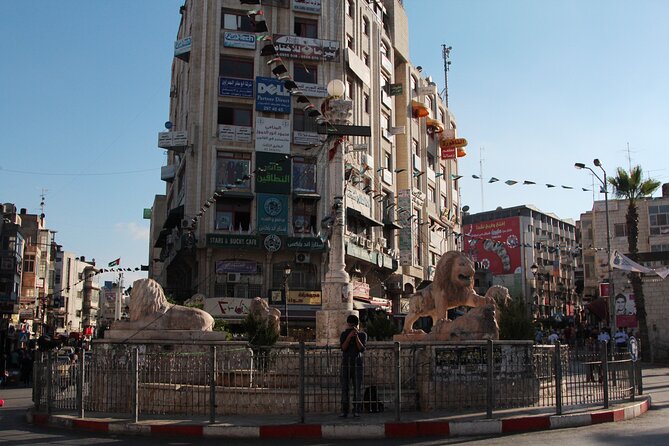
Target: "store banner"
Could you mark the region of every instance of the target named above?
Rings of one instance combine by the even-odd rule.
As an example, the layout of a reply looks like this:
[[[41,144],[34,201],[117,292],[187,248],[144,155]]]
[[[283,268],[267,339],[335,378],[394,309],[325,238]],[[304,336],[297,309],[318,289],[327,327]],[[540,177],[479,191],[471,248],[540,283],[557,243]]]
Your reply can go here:
[[[288,231],[288,195],[282,195],[257,193],[257,229],[259,234],[275,234],[286,235]]]

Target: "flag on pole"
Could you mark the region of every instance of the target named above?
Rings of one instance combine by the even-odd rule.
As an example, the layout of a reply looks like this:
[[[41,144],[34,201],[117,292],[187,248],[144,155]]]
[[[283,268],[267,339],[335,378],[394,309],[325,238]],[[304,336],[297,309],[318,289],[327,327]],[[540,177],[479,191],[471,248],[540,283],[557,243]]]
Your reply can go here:
[[[111,262],[109,262],[108,267],[120,266],[120,258],[117,258],[117,259]]]

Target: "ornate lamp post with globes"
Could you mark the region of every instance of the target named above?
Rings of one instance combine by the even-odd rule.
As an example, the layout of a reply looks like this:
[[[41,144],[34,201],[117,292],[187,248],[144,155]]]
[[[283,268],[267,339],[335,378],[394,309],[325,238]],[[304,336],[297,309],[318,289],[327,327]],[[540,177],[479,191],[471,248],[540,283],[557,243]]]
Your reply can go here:
[[[316,338],[319,343],[337,345],[342,326],[348,315],[359,313],[353,309],[352,291],[349,286],[349,276],[345,269],[345,262],[344,235],[346,222],[345,217],[344,188],[344,149],[345,145],[337,141],[342,135],[330,135],[324,144],[329,146],[334,144],[334,156],[329,165],[329,187],[328,196],[333,198],[331,209],[333,221],[329,245],[328,269],[322,285],[322,309],[316,313]],[[334,79],[327,84],[328,97],[323,104],[322,110],[329,124],[349,124],[349,119],[353,105],[351,100],[345,98],[346,89],[344,83],[338,79]]]

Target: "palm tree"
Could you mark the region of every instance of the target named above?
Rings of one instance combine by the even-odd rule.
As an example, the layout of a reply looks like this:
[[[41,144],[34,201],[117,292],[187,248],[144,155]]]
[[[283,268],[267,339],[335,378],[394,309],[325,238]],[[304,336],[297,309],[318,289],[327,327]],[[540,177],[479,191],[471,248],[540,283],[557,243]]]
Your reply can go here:
[[[638,252],[638,209],[636,203],[638,199],[651,196],[659,187],[661,182],[651,179],[642,180],[642,169],[639,165],[630,169],[629,173],[622,168],[618,168],[615,177],[609,177],[608,181],[613,187],[614,196],[628,200],[628,207],[626,215],[626,223],[629,257],[637,263],[639,259]],[[630,272],[629,276],[635,299],[639,332],[642,348],[642,357],[647,360],[650,346],[646,316],[645,299],[643,293],[643,284],[640,273]]]

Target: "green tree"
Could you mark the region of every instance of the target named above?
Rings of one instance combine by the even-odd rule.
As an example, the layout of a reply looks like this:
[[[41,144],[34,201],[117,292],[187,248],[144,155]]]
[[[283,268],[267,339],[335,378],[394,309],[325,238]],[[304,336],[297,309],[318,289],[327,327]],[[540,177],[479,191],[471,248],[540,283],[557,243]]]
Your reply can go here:
[[[381,311],[369,312],[367,320],[365,324],[365,331],[370,339],[373,339],[377,341],[391,340],[394,335],[399,333],[399,330],[394,323],[391,316],[383,310],[379,310]]]
[[[618,168],[615,177],[609,177],[608,181],[613,187],[613,192],[616,197],[628,200],[628,206],[626,216],[626,223],[629,257],[637,263],[639,259],[638,250],[638,237],[639,233],[637,200],[642,198],[651,196],[660,186],[661,182],[651,179],[642,180],[642,167],[636,165],[628,172],[622,168]],[[642,347],[641,352],[643,359],[649,359],[648,354],[650,349],[645,302],[641,273],[630,272],[629,277],[635,298],[640,339]]]
[[[499,320],[500,336],[500,340],[534,340],[535,326],[532,318],[529,313],[524,300],[520,298],[515,298],[508,304],[499,306],[500,316]]]
[[[273,363],[272,354],[272,346],[279,340],[279,333],[271,325],[268,318],[263,318],[252,313],[249,313],[244,322],[244,328],[247,334],[249,345],[254,353],[256,359],[255,364],[256,369],[261,370],[266,370]]]

